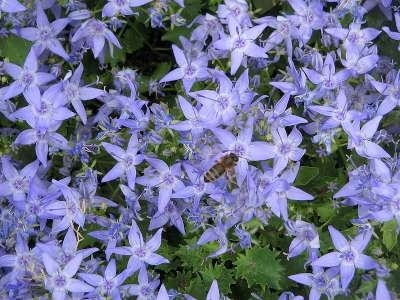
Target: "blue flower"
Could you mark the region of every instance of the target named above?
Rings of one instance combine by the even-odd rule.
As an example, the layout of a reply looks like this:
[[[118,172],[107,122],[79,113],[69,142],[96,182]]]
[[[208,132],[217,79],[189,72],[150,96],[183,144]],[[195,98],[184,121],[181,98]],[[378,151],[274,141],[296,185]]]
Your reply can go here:
[[[346,289],[352,280],[354,276],[356,268],[367,270],[372,269],[377,267],[377,263],[370,257],[362,253],[368,244],[372,235],[371,230],[367,233],[361,233],[349,242],[341,233],[332,226],[328,227],[334,245],[337,251],[326,254],[316,260],[312,264],[313,266],[326,267],[340,267],[340,280],[342,289]]]
[[[83,74],[83,65],[80,63],[78,67],[68,80],[62,81],[62,94],[67,103],[71,103],[73,107],[81,119],[81,120],[85,125],[87,122],[87,116],[86,111],[81,101],[85,101],[97,98],[105,94],[103,90],[86,86],[80,86],[82,74]]]
[[[40,93],[39,87],[50,82],[55,79],[55,76],[51,74],[42,72],[38,72],[39,66],[38,59],[34,49],[31,49],[27,56],[25,61],[23,67],[8,62],[4,63],[3,67],[4,71],[12,77],[15,81],[10,84],[6,89],[3,95],[2,94],[0,100],[8,99],[16,96],[22,93],[26,99],[35,99]]]
[[[128,185],[131,189],[135,189],[136,173],[136,165],[140,164],[143,160],[143,155],[137,153],[139,149],[138,139],[135,132],[131,137],[126,151],[119,147],[112,144],[107,143],[103,142],[102,145],[106,150],[118,163],[102,178],[102,182],[107,182],[115,179],[125,174],[127,178]]]
[[[158,202],[158,211],[163,212],[170,200],[173,191],[179,190],[183,188],[184,186],[180,179],[179,180],[181,169],[180,163],[176,163],[170,167],[163,161],[158,159],[152,158],[147,158],[146,160],[151,166],[151,168],[145,170],[144,176],[138,177],[136,181],[138,184],[143,185],[150,187],[158,187],[159,191]]]
[[[39,1],[36,9],[36,27],[29,27],[23,28],[16,30],[16,33],[23,38],[30,41],[34,42],[32,46],[37,56],[40,56],[46,49],[50,50],[54,54],[58,55],[67,61],[69,60],[69,56],[64,49],[60,41],[57,36],[70,22],[70,18],[59,18],[51,23],[49,23],[48,19]]]
[[[160,283],[160,279],[156,279],[149,281],[149,278],[147,270],[143,265],[140,269],[138,276],[138,284],[131,284],[127,286],[127,294],[131,296],[137,296],[136,300],[140,300],[155,299],[155,292]],[[169,296],[168,298],[165,299],[169,299]]]
[[[311,300],[319,300],[322,294],[325,294],[329,299],[333,299],[337,295],[341,293],[341,290],[339,286],[339,282],[337,276],[338,271],[334,268],[329,269],[325,271],[321,268],[314,268],[313,273],[303,273],[289,276],[289,279],[293,280],[297,282],[311,287],[309,298]]]
[[[18,205],[25,202],[27,193],[29,192],[31,183],[34,182],[39,166],[39,164],[37,160],[25,166],[22,170],[18,171],[12,164],[9,159],[4,156],[1,156],[2,173],[6,180],[0,183],[0,197],[8,196],[12,196],[12,202]]]
[[[269,159],[274,157],[274,145],[259,141],[251,142],[253,133],[253,121],[251,120],[247,123],[245,128],[241,130],[237,137],[236,137],[230,132],[224,129],[216,128],[213,131],[214,135],[220,140],[223,145],[225,150],[236,154],[239,158],[237,165],[235,168],[238,186],[242,184],[247,175],[248,167],[248,161],[257,161]]]
[[[162,229],[159,229],[153,237],[147,242],[144,241],[142,234],[135,221],[132,221],[132,225],[128,235],[128,238],[130,246],[115,247],[113,250],[114,254],[126,255],[130,256],[127,267],[127,270],[132,273],[135,272],[141,268],[146,266],[146,264],[153,265],[157,265],[170,262],[167,259],[155,253],[154,252],[160,247],[161,241],[161,237]]]
[[[116,263],[114,259],[111,259],[104,271],[104,277],[97,274],[83,273],[78,273],[78,276],[85,281],[96,288],[96,295],[103,297],[111,297],[111,299],[122,299],[120,293],[120,289],[124,286],[121,286],[124,281],[129,277],[129,273],[125,271],[121,272],[120,274],[116,275]]]
[[[239,68],[245,56],[267,58],[267,55],[264,49],[256,45],[254,42],[267,26],[266,24],[257,25],[248,29],[242,29],[239,24],[232,19],[231,18],[228,22],[230,36],[224,36],[219,40],[215,41],[213,45],[216,49],[223,50],[229,50],[231,53],[231,74],[234,75]]]
[[[342,124],[344,130],[348,135],[349,138],[348,143],[348,149],[354,149],[361,156],[368,158],[390,158],[390,155],[381,147],[377,144],[371,141],[371,140],[377,129],[382,118],[381,116],[378,116],[367,122],[360,128],[360,122],[346,123]]]
[[[175,45],[172,45],[172,47],[175,59],[178,65],[178,68],[170,72],[160,79],[160,83],[178,80],[181,79],[186,92],[189,92],[191,88],[195,82],[207,79],[209,76],[207,68],[208,59],[204,56],[201,56],[195,59],[187,59],[183,51]]]
[[[52,293],[53,299],[58,300],[64,300],[68,292],[80,293],[90,292],[95,289],[91,286],[77,279],[73,278],[78,270],[81,264],[83,258],[82,254],[78,254],[73,258],[61,269],[60,265],[48,254],[45,251],[42,256],[42,261],[45,267],[46,273],[47,271],[45,282],[45,288]]]
[[[118,40],[112,32],[107,27],[105,23],[99,20],[93,18],[84,22],[75,33],[71,39],[71,43],[75,43],[79,41],[84,41],[92,50],[94,57],[96,58],[100,57],[102,61],[104,54],[104,47],[107,40],[109,48],[112,55],[113,45],[118,48],[122,48]]]

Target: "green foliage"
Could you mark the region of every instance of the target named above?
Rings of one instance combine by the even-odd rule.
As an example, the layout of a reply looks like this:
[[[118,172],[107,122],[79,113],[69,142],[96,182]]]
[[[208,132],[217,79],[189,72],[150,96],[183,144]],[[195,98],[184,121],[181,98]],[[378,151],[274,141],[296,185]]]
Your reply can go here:
[[[398,237],[398,226],[396,220],[391,220],[391,221],[384,223],[381,230],[383,234],[383,243],[388,250],[391,250],[396,246]]]
[[[237,259],[234,263],[236,267],[236,278],[241,279],[245,279],[247,282],[249,287],[256,285],[260,285],[263,290],[266,286],[269,288],[280,289],[281,285],[280,283],[283,278],[284,269],[272,251],[264,247],[255,247],[246,251],[245,254],[239,254]]]
[[[301,166],[298,174],[295,181],[295,185],[302,186],[302,185],[306,185],[316,177],[317,177],[319,173],[319,169],[317,167]]]
[[[32,43],[26,40],[21,38],[14,35],[11,35],[6,38],[0,39],[0,57],[4,57],[8,59],[12,63],[22,66],[29,51],[31,47]]]

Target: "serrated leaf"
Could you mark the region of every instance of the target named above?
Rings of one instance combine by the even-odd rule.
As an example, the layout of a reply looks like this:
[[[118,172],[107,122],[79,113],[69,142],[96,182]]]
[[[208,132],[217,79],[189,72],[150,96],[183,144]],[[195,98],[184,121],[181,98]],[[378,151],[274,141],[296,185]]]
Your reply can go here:
[[[304,185],[306,185],[316,177],[318,176],[319,172],[319,168],[315,167],[303,166],[301,166],[298,174],[296,178],[295,185],[299,186]]]
[[[233,270],[228,269],[223,265],[220,264],[215,266],[211,265],[207,267],[204,271],[200,271],[200,273],[204,281],[208,283],[209,287],[214,279],[218,281],[218,283],[219,289],[222,294],[226,295],[231,292],[230,291],[230,285],[234,283],[233,274]]]
[[[171,68],[171,64],[167,62],[163,62],[158,64],[156,70],[153,72],[152,79],[158,80],[159,79],[167,73]]]
[[[210,285],[205,281],[199,277],[197,277],[190,281],[190,285],[188,289],[188,292],[189,294],[197,299],[206,299],[206,296],[208,292]]]
[[[126,52],[127,53],[132,53],[137,50],[143,47],[144,43],[144,41],[148,39],[145,29],[143,25],[138,25],[137,23],[133,23],[129,28],[123,35],[121,41],[123,48]]]
[[[4,39],[0,39],[0,56],[7,58],[9,61],[18,65],[23,65],[26,57],[31,47],[32,43],[28,41],[16,36],[11,35]]]
[[[388,222],[387,222],[383,225],[381,230],[383,233],[383,243],[388,250],[392,250],[395,246],[397,243],[398,234],[397,229],[397,224],[396,220],[392,220]]]
[[[234,263],[236,266],[236,277],[247,280],[249,288],[257,284],[263,286],[267,285],[269,288],[280,289],[280,282],[283,277],[283,273],[284,269],[280,263],[275,257],[273,253],[267,248],[252,248],[243,255],[239,255],[238,258]]]

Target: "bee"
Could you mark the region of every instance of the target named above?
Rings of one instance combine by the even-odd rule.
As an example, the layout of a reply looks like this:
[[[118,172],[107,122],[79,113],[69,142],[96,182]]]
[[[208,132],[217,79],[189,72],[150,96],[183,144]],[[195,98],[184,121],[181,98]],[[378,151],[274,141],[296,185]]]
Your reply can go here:
[[[237,155],[233,153],[230,153],[220,158],[220,160],[215,164],[205,173],[204,178],[204,182],[212,182],[216,180],[224,174],[227,173],[231,172],[236,165],[239,159]]]

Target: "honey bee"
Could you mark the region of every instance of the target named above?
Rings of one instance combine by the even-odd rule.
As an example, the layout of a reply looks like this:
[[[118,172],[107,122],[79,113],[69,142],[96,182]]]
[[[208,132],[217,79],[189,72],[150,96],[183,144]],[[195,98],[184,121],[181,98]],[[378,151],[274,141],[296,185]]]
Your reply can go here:
[[[220,160],[215,164],[205,173],[204,178],[204,182],[212,182],[216,180],[224,174],[232,171],[233,169],[236,165],[239,159],[237,155],[233,153],[230,153],[220,158]]]

